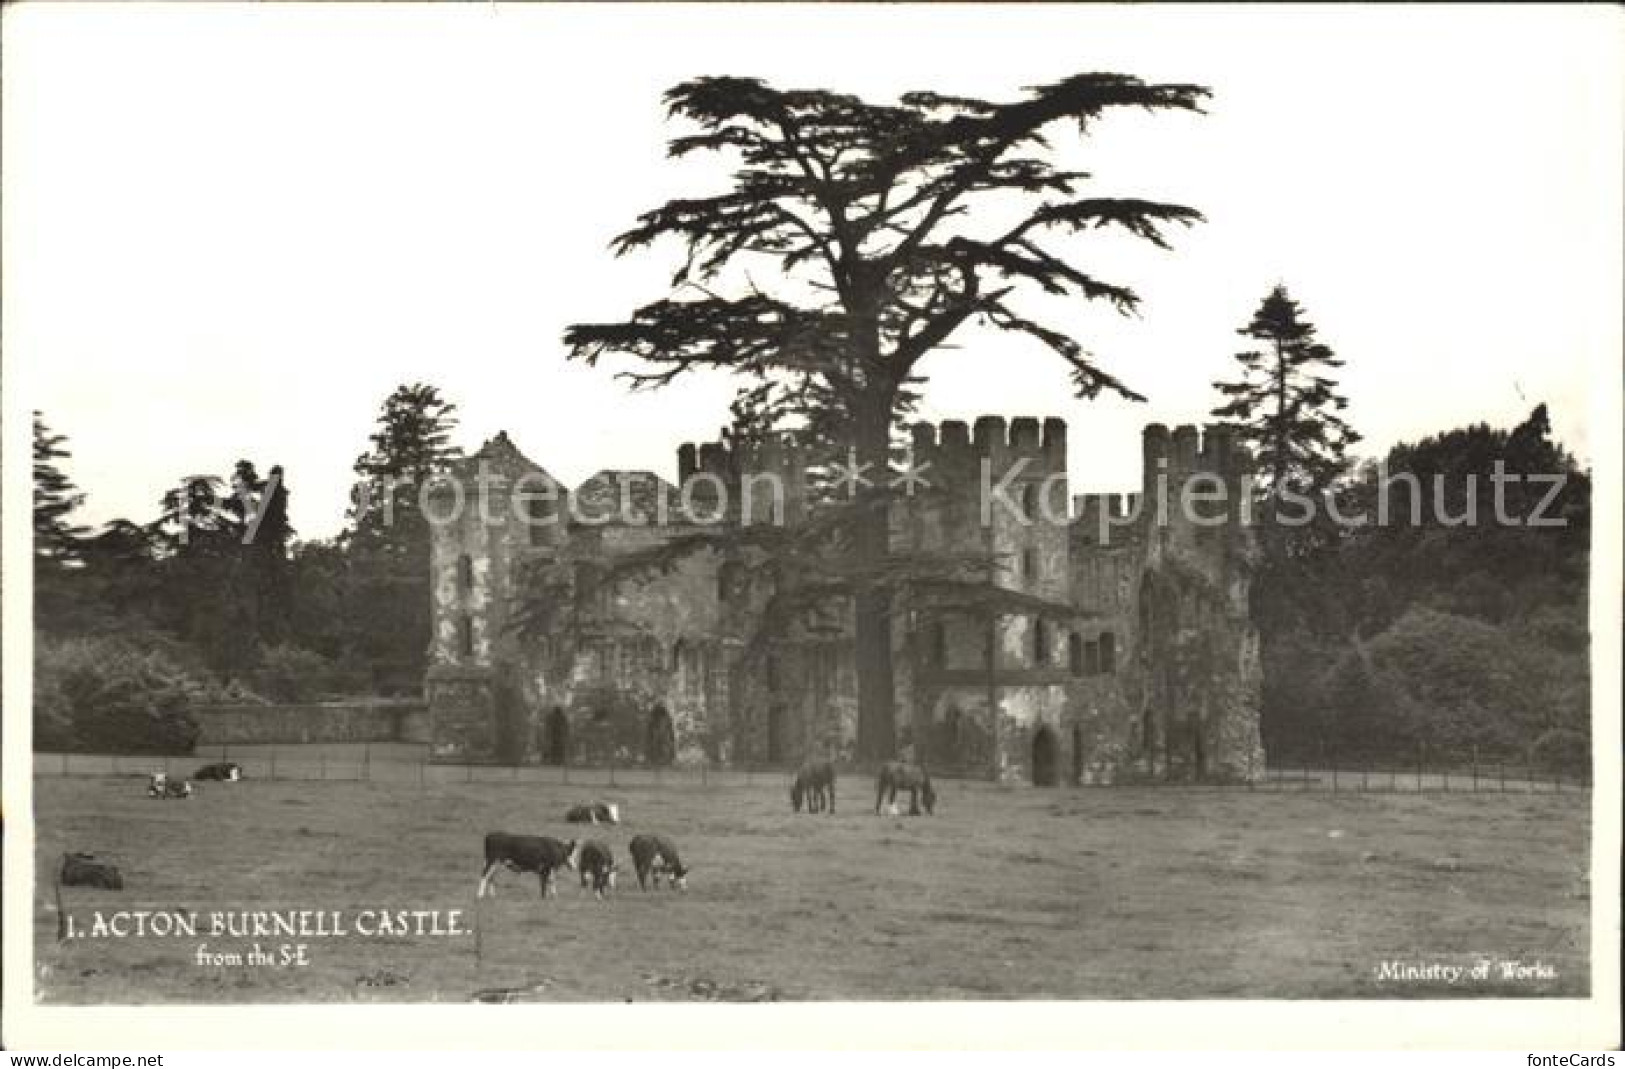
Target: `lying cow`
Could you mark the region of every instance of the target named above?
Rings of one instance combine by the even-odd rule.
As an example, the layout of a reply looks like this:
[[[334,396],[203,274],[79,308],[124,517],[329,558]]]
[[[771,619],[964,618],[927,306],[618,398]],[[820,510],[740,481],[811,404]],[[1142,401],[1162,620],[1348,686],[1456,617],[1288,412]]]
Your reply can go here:
[[[65,886],[81,886],[98,887],[110,890],[122,890],[124,885],[121,874],[116,866],[97,859],[93,854],[78,852],[64,853],[59,874],[59,884]]]
[[[590,885],[596,897],[602,899],[606,890],[614,890],[617,868],[610,847],[598,840],[590,840],[582,844],[578,864],[582,888]]]
[[[155,773],[150,777],[148,791],[149,797],[160,799],[177,798],[189,798],[192,793],[192,787],[190,782],[183,779],[177,780],[171,779],[164,773]]]
[[[242,779],[242,767],[235,762],[223,761],[204,765],[196,771],[193,778],[199,781],[235,782]]]
[[[572,807],[566,812],[565,821],[571,823],[606,824],[616,824],[620,823],[618,805],[601,802],[593,802]]]
[[[555,872],[561,868],[576,869],[580,850],[576,841],[562,842],[554,838],[491,832],[486,835],[484,842],[485,865],[480,882],[477,897],[483,897],[488,889],[495,895],[492,879],[497,869],[504,866],[517,873],[532,872],[538,875],[541,895],[556,895]]]
[[[675,846],[669,839],[659,835],[637,835],[631,841],[629,847],[640,888],[647,891],[651,879],[657,891],[662,874],[669,878],[672,889],[680,891],[686,889],[686,879],[689,869],[683,865]]]

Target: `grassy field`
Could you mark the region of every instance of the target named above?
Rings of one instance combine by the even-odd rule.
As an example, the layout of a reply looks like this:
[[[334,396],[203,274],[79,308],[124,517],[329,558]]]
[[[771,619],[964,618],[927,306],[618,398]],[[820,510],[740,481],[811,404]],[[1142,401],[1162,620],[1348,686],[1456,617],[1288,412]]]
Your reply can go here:
[[[935,818],[875,817],[868,785],[848,777],[837,817],[792,816],[782,788],[631,787],[603,793],[622,804],[625,825],[595,831],[622,860],[621,891],[602,903],[565,880],[556,899],[540,900],[535,877],[499,876],[499,897],[475,903],[484,831],[568,834],[563,808],[592,795],[580,788],[510,784],[268,783],[208,785],[190,801],[150,802],[139,779],[107,778],[37,782],[36,992],[47,1003],[561,1000],[1324,998],[1581,995],[1587,993],[1589,794],[1529,795],[1260,793],[1195,789],[1042,790],[947,783]],[[80,938],[57,944],[51,878],[62,851],[102,853],[122,866],[126,890],[63,889],[64,904],[80,931],[115,910],[198,910],[200,937]],[[263,950],[303,941],[307,966],[198,965],[195,950],[245,953],[256,940],[206,935],[210,910],[342,910],[346,936],[259,939]],[[693,870],[688,894],[638,892],[625,843],[643,829],[673,836]],[[358,910],[460,910],[479,936],[360,936]],[[1481,959],[1543,965],[1554,977],[1379,980],[1383,962],[1470,967]]]

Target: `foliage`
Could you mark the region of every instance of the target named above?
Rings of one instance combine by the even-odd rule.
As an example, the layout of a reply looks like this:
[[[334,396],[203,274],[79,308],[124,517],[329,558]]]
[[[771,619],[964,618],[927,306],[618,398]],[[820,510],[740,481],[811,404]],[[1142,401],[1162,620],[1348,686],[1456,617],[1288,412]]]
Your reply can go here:
[[[996,102],[918,91],[887,105],[822,90],[780,90],[748,78],[708,77],[682,83],[665,94],[669,112],[695,128],[670,142],[671,156],[713,151],[737,160],[730,190],[700,199],[676,199],[647,212],[613,243],[620,255],[675,237],[686,253],[671,296],[638,309],[623,323],[575,325],[565,333],[571,357],[595,365],[606,353],[633,356],[640,366],[622,374],[637,386],[663,386],[695,368],[722,368],[746,380],[733,408],[737,430],[745,438],[792,426],[810,447],[886,472],[898,422],[918,398],[918,364],[970,322],[1028,336],[1065,363],[1080,397],[1109,392],[1138,398],[1069,335],[1034,318],[1017,299],[1039,295],[1107,303],[1126,313],[1138,305],[1134,291],[1089,275],[1046,243],[1057,237],[1112,227],[1165,248],[1164,227],[1199,221],[1194,209],[1139,199],[1078,196],[1083,173],[1058,169],[1047,157],[1049,127],[1070,120],[1082,134],[1102,115],[1121,108],[1198,111],[1207,91],[1192,85],[1153,85],[1119,74],[1083,74],[1029,90],[1021,100]],[[893,593],[860,577],[895,572],[904,563],[890,558],[887,497],[876,490],[859,493],[848,542],[857,574],[837,578],[852,598],[859,697],[859,749],[868,758],[890,756],[895,748],[890,625]],[[829,557],[809,554],[809,589],[827,600],[830,584],[817,570]],[[768,292],[759,287],[753,264],[777,281]]]
[[[1378,637],[1347,650],[1334,665],[1325,680],[1328,740],[1343,752],[1371,752],[1374,742],[1385,752],[1407,755],[1422,745],[1458,760],[1476,747],[1493,754],[1521,753],[1538,739],[1557,731],[1570,738],[1589,735],[1589,704],[1584,692],[1566,683],[1565,677],[1585,676],[1583,657],[1553,657],[1551,651],[1524,646],[1505,630],[1485,621],[1419,608],[1409,612]]]
[[[347,645],[356,657],[372,665],[375,685],[392,691],[418,686],[425,668],[431,627],[428,582],[431,531],[421,509],[420,491],[429,478],[445,470],[461,453],[449,441],[456,425],[455,408],[433,385],[417,383],[398,387],[382,404],[368,452],[358,457],[353,468],[361,480],[349,530],[341,538],[345,559],[341,597],[351,606],[365,606],[366,625],[347,628]]]
[[[39,412],[33,414],[33,511],[34,551],[37,569],[44,564],[59,564],[74,559],[85,529],[70,523],[67,517],[81,505],[84,498],[58,464],[72,454],[65,448],[66,436],[51,433]]]
[[[37,749],[122,753],[188,753],[195,744],[199,729],[189,707],[197,694],[207,692],[210,686],[160,650],[112,638],[55,640],[46,638],[36,644],[35,688],[35,745]]]
[[[305,703],[333,698],[365,688],[365,681],[356,677],[353,665],[349,670],[317,652],[287,644],[266,647],[260,652],[260,665],[249,674],[255,692],[272,702]]]
[[[1263,494],[1273,497],[1291,489],[1309,493],[1325,488],[1344,470],[1346,449],[1361,439],[1340,414],[1348,405],[1327,372],[1343,365],[1330,348],[1317,340],[1315,327],[1301,318],[1302,310],[1280,285],[1264,299],[1250,323],[1238,332],[1263,343],[1263,349],[1237,353],[1242,375],[1236,381],[1214,383],[1217,390],[1228,399],[1211,414],[1239,428],[1241,440],[1253,449]]]

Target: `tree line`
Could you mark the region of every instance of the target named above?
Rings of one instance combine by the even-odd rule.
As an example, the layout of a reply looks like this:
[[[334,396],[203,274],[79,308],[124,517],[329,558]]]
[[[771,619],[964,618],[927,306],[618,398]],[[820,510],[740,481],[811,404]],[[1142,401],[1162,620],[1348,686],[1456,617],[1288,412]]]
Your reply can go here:
[[[293,482],[285,468],[241,458],[226,475],[188,474],[158,496],[155,515],[142,521],[119,517],[91,532],[73,518],[85,499],[64,468],[71,455],[66,436],[53,431],[36,412],[33,435],[36,641],[36,743],[46,748],[186,749],[196,733],[188,709],[199,701],[306,701],[343,696],[418,695],[429,638],[429,530],[418,509],[418,485],[456,460],[456,410],[433,385],[403,384],[384,401],[368,449],[355,460],[356,495],[342,531],[332,539],[300,540],[290,518]]]
[[[782,90],[749,78],[701,77],[671,88],[664,102],[686,129],[669,142],[671,155],[711,154],[733,165],[725,189],[653,207],[612,243],[618,255],[670,241],[681,253],[670,291],[618,322],[573,324],[563,336],[569,360],[630,359],[620,374],[638,388],[661,388],[696,370],[736,375],[732,436],[790,435],[812,456],[815,483],[842,462],[875,474],[849,501],[824,495],[818,520],[794,532],[759,527],[690,537],[592,569],[599,586],[704,549],[738,556],[777,576],[763,613],[763,633],[849,610],[858,690],[860,759],[892,757],[898,744],[891,621],[904,606],[936,597],[984,612],[1069,616],[1073,606],[1015,594],[986,579],[1009,562],[898,550],[890,544],[890,480],[904,426],[927,386],[923,360],[952,346],[964,360],[986,351],[963,343],[977,329],[1023,337],[1066,369],[1076,398],[1145,398],[1051,316],[1072,307],[1138,311],[1140,295],[1086,267],[1087,240],[1106,230],[1169,251],[1171,231],[1203,222],[1196,208],[1129,196],[1087,196],[1090,174],[1062,165],[1055,145],[1069,129],[1082,139],[1109,116],[1200,114],[1208,89],[1100,73],[1075,75],[1000,101],[916,91],[884,104],[825,90]],[[1245,325],[1234,378],[1216,383],[1215,418],[1232,426],[1259,461],[1259,547],[1253,609],[1263,640],[1266,745],[1280,752],[1332,743],[1382,748],[1419,737],[1573,750],[1584,745],[1584,614],[1589,480],[1551,437],[1544,408],[1513,430],[1467,427],[1388,451],[1387,471],[1446,477],[1460,495],[1501,468],[1567,476],[1560,507],[1574,523],[1561,534],[1527,528],[1459,528],[1434,517],[1413,526],[1346,528],[1321,511],[1310,525],[1287,523],[1286,506],[1302,498],[1354,505],[1380,492],[1378,469],[1349,459],[1359,441],[1335,376],[1342,363],[1283,286],[1274,287]],[[361,514],[332,542],[298,543],[287,523],[287,473],[240,462],[229,480],[189,479],[165,497],[156,522],[118,522],[93,538],[71,529],[73,489],[56,467],[62,440],[36,432],[36,519],[42,631],[94,635],[125,619],[187,646],[209,673],[276,692],[274,681],[317,676],[276,669],[311,656],[343,683],[375,692],[417,687],[428,637],[427,530],[415,510],[415,485],[452,458],[453,407],[421,384],[391,396],[356,473],[380,495],[394,493],[398,524],[386,531]],[[516,609],[522,627],[545,632],[568,626],[558,610],[585,601],[579,574],[536,576]],[[270,523],[268,540],[240,543],[247,522]],[[78,595],[51,602],[53,582]]]

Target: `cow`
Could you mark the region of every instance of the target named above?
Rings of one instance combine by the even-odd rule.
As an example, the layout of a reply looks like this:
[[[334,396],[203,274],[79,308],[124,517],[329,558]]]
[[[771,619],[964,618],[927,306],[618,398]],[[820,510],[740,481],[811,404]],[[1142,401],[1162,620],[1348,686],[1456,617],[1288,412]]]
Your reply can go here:
[[[148,792],[149,797],[158,799],[177,798],[189,798],[192,793],[192,787],[190,781],[170,779],[164,772],[152,774],[149,781]]]
[[[223,761],[205,765],[199,768],[194,774],[194,779],[200,781],[236,782],[243,778],[241,766],[234,762]]]
[[[791,788],[791,798],[793,809],[797,813],[801,812],[804,798],[809,815],[826,810],[833,816],[835,809],[835,773],[833,764],[828,761],[809,761],[798,770]]]
[[[926,815],[933,814],[936,794],[928,774],[922,766],[899,761],[889,761],[882,765],[877,777],[876,814],[880,813],[883,800],[887,802],[891,815],[896,815],[896,797],[899,790],[907,790],[910,794],[910,815],[920,816],[922,801]]]
[[[123,890],[124,884],[120,871],[116,866],[98,859],[93,854],[78,852],[63,853],[58,879],[59,885],[99,887],[110,890]]]
[[[617,867],[610,847],[597,840],[589,840],[581,845],[578,867],[582,888],[590,885],[596,897],[602,899],[606,890],[615,890]]]
[[[566,812],[565,819],[567,823],[608,824],[614,825],[620,823],[619,806],[614,804],[596,801],[589,803],[573,806]]]
[[[576,841],[563,842],[554,838],[491,832],[486,835],[484,842],[485,863],[477,896],[482,898],[488,889],[495,897],[495,890],[492,878],[498,868],[504,866],[517,873],[532,872],[538,875],[541,896],[556,895],[554,872],[561,868],[576,869],[579,849]]]
[[[686,890],[686,877],[690,871],[682,862],[675,846],[670,840],[660,835],[647,834],[635,836],[631,841],[629,847],[640,888],[647,892],[650,880],[658,891],[661,875],[668,876],[672,890]]]

